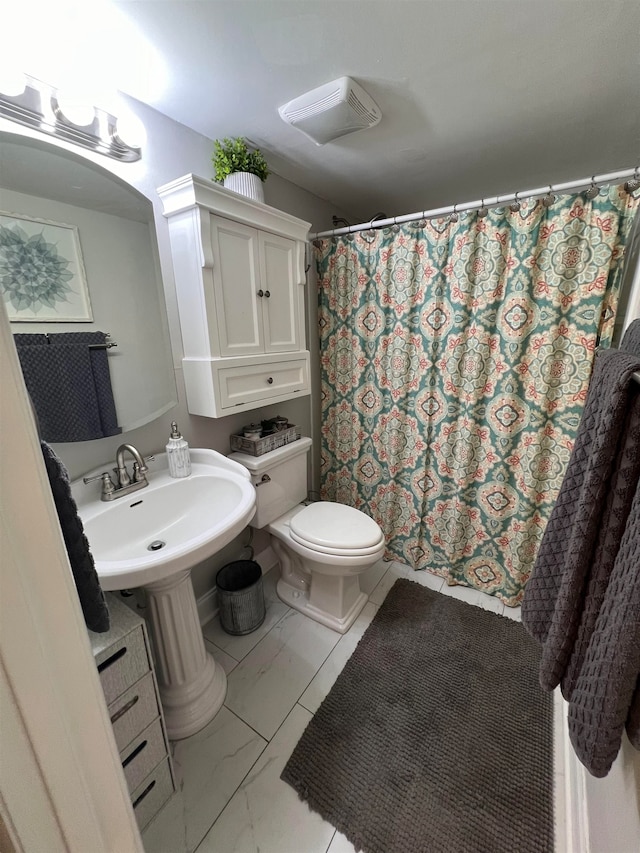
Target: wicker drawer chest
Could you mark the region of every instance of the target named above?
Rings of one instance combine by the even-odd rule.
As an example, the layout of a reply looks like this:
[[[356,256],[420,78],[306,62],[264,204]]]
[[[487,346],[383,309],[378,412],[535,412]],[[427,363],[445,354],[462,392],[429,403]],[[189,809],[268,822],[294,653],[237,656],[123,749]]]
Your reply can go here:
[[[89,632],[92,647],[132,803],[139,827],[142,831],[175,791],[173,772],[145,623],[113,594],[106,595],[111,617],[111,629],[103,634]]]

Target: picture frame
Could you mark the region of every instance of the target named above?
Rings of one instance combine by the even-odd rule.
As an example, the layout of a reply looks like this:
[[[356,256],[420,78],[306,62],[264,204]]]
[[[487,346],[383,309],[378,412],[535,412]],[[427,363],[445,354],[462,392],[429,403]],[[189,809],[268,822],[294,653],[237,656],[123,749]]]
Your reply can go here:
[[[79,230],[76,226],[9,212],[0,211],[0,294],[5,304],[9,320],[13,322],[45,323],[50,322],[93,322],[90,297],[80,244]]]

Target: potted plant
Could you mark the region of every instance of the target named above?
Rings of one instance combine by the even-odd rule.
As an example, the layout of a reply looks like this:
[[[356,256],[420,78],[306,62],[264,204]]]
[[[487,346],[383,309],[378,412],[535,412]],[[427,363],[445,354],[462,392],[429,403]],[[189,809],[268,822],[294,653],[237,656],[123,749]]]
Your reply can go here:
[[[243,137],[232,138],[226,138],[214,141],[214,152],[212,159],[214,170],[214,180],[222,184],[227,188],[261,202],[265,201],[262,184],[266,179],[269,173],[266,161],[260,150],[250,150]]]

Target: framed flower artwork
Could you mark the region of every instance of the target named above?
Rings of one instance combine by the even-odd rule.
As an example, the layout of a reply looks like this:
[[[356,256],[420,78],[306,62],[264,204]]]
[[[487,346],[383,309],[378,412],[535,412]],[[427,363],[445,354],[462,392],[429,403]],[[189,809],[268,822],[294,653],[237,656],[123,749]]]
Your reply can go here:
[[[0,212],[0,290],[11,322],[91,322],[93,317],[81,250],[78,230],[76,226],[28,217],[21,214]]]

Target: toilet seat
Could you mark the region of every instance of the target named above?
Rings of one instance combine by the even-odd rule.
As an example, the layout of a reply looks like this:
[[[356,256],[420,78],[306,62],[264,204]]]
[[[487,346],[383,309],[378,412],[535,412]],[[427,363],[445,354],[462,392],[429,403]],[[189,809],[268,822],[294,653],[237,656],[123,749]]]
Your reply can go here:
[[[360,511],[342,504],[322,501],[310,504],[292,518],[289,525],[291,539],[311,551],[336,556],[366,556],[376,553],[384,543],[384,537],[377,523]]]
[[[339,557],[366,557],[376,553],[384,543],[384,537],[381,537],[377,545],[364,549],[346,549],[324,547],[309,543],[301,538],[297,537],[290,530],[290,539],[306,549],[310,552]]]

